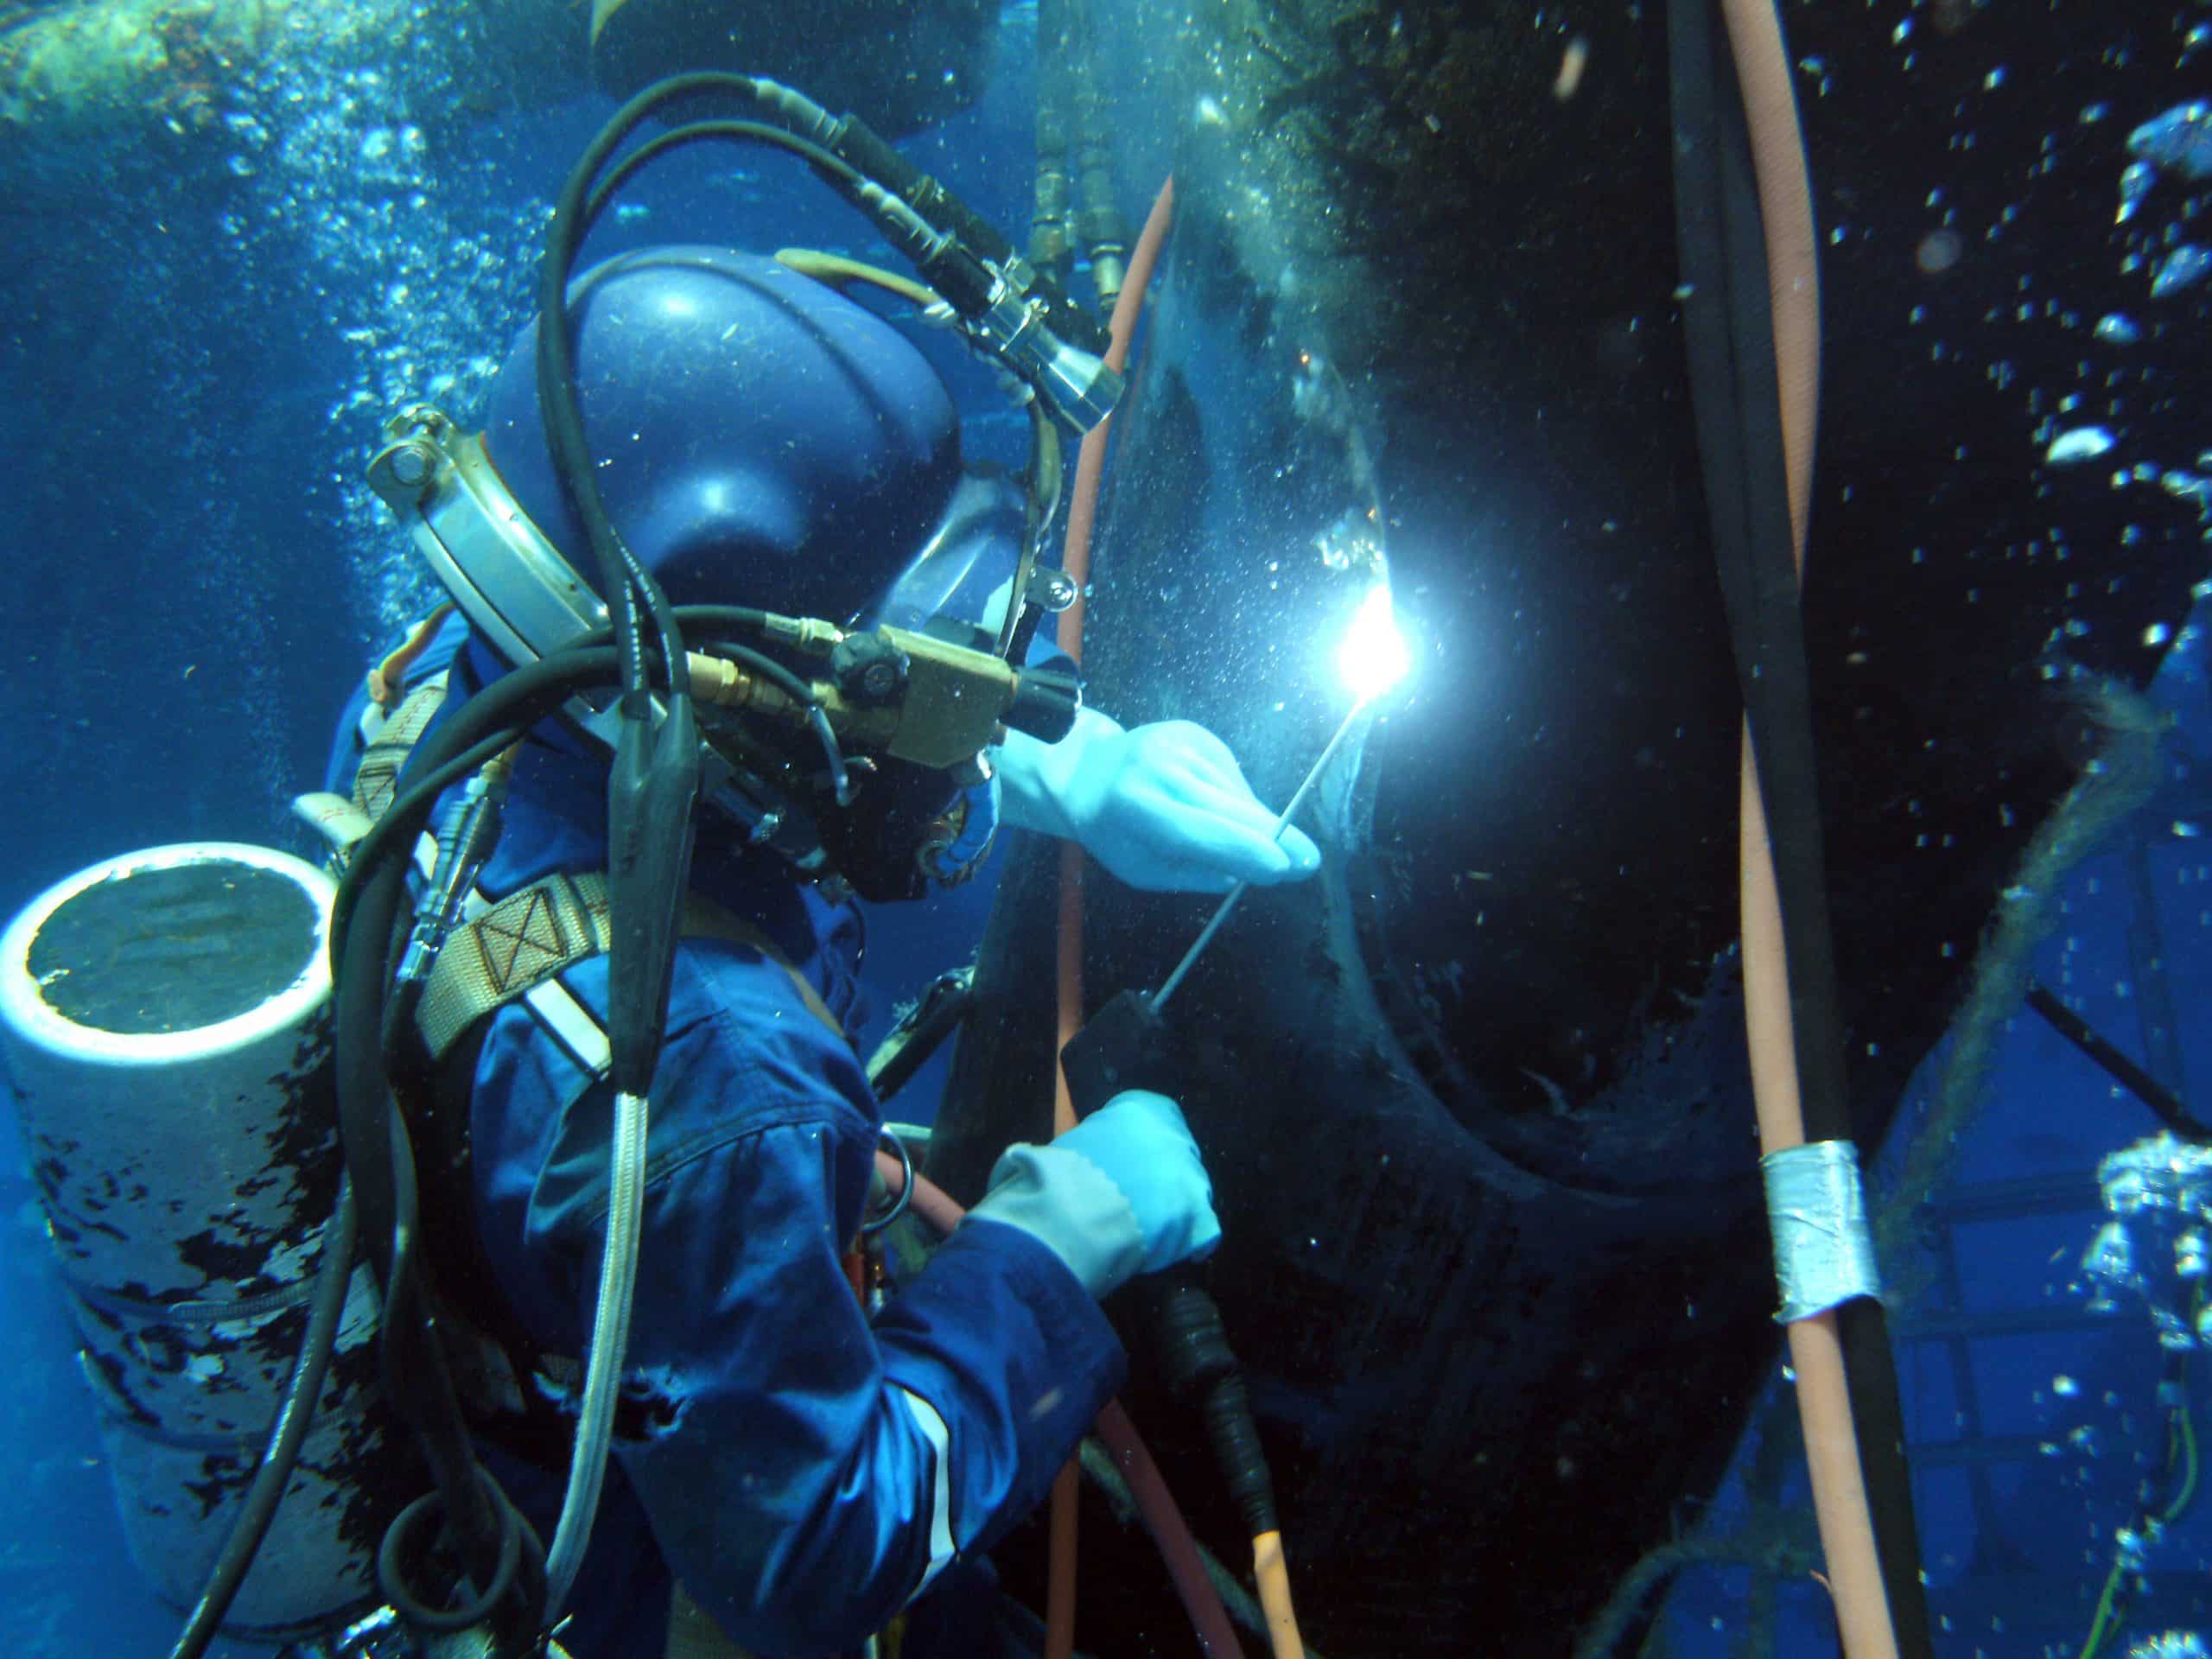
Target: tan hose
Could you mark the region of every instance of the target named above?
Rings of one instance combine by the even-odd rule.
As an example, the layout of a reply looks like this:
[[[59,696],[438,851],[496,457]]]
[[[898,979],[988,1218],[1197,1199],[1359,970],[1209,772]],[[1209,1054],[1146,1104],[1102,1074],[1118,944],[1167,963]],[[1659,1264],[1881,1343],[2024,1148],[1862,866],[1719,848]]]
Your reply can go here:
[[[1745,106],[1765,242],[1783,433],[1796,558],[1802,578],[1805,553],[1819,399],[1820,315],[1818,268],[1809,194],[1809,178],[1786,49],[1772,0],[1722,0],[1722,7]]]
[[[1721,0],[1748,123],[1765,241],[1794,556],[1802,582],[1819,397],[1819,290],[1808,176],[1789,64],[1772,0]],[[1848,1659],[1895,1659],[1897,1649],[1864,1484],[1836,1318],[1832,1311],[1789,1325],[1788,1334],[1819,1529]],[[1805,1142],[1778,889],[1748,720],[1743,731],[1740,793],[1741,920],[1751,1066],[1763,1150],[1770,1154]]]
[[[1254,1538],[1254,1576],[1268,1629],[1270,1649],[1275,1659],[1302,1659],[1306,1652],[1292,1603],[1287,1569],[1280,1531],[1269,1530]]]
[[[407,671],[422,654],[455,606],[451,601],[440,604],[412,628],[405,639],[369,671],[366,682],[367,695],[374,704],[389,711],[401,701],[403,683]]]
[[[946,307],[942,296],[926,284],[902,274],[849,257],[814,249],[793,246],[779,249],[773,257],[779,264],[841,293],[855,284],[875,288],[906,300],[925,311]]]
[[[1895,1659],[1897,1651],[1864,1484],[1836,1316],[1831,1310],[1786,1326],[1821,1544],[1847,1659]],[[1741,904],[1747,1029],[1762,1151],[1769,1154],[1804,1143],[1779,897],[1748,725],[1743,736],[1741,780]]]

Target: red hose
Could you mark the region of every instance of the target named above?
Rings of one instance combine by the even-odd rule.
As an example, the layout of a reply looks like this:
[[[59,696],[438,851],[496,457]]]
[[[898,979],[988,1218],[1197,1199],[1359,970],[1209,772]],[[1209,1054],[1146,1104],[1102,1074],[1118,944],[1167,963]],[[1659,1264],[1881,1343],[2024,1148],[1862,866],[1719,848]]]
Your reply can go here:
[[[1198,1560],[1195,1544],[1143,1445],[1117,1404],[1109,1403],[1096,1426],[1138,1491],[1141,1467],[1157,1492],[1148,1506],[1141,1495],[1139,1504],[1192,1620],[1204,1651],[1228,1656],[1240,1652],[1225,1611]],[[1078,453],[1062,560],[1077,597],[1058,620],[1057,643],[1077,664],[1081,664],[1092,534],[1111,418],[1086,433]],[[1055,1481],[1051,1503],[1045,1659],[1068,1659],[1073,1649],[1079,1473],[1072,1461]],[[1056,950],[1055,1054],[1073,1037],[1083,1023],[1083,851],[1069,842],[1061,849]],[[1140,236],[1111,316],[1106,365],[1122,372],[1147,289],[1173,217],[1173,175],[1161,185]],[[1054,1135],[1072,1128],[1077,1121],[1065,1077],[1055,1063]]]
[[[1077,598],[1058,620],[1057,643],[1080,667],[1090,570],[1090,550],[1111,416],[1085,434],[1079,448],[1063,555],[1063,567],[1072,582]],[[1050,1504],[1045,1659],[1070,1659],[1074,1643],[1080,1482],[1078,1468],[1071,1460],[1055,1480]],[[1083,1023],[1083,850],[1071,842],[1060,848],[1055,964],[1055,1056],[1071,1039]],[[1173,176],[1164,182],[1148,217],[1111,317],[1105,364],[1117,372],[1123,371],[1143,296],[1172,215]],[[1053,1134],[1064,1134],[1077,1122],[1067,1080],[1055,1061]]]

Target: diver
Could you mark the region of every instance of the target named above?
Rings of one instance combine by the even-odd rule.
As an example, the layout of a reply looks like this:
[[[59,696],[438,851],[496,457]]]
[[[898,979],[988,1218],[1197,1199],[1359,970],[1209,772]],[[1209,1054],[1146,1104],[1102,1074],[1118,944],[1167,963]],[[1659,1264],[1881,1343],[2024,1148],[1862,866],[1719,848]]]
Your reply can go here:
[[[1188,721],[1123,728],[1086,708],[1057,743],[1007,730],[984,779],[850,765],[800,802],[775,780],[824,770],[803,726],[769,741],[742,715],[702,717],[725,784],[751,810],[701,810],[652,1097],[642,1233],[612,1459],[560,1644],[592,1659],[667,1652],[672,1620],[713,1625],[748,1655],[809,1656],[854,1650],[906,1610],[903,1653],[989,1654],[995,1599],[982,1554],[1036,1504],[1122,1376],[1123,1356],[1097,1301],[1129,1279],[1208,1255],[1219,1236],[1206,1173],[1174,1100],[1132,1090],[1051,1144],[1011,1147],[967,1219],[872,1312],[855,1294],[845,1255],[867,1216],[881,1116],[847,1033],[859,1022],[860,893],[894,899],[972,871],[999,822],[1076,841],[1116,879],[1141,888],[1211,892],[1310,875],[1319,851],[1255,800],[1225,744]],[[1022,527],[1019,490],[963,460],[952,397],[924,355],[879,313],[776,259],[687,246],[620,255],[570,288],[577,391],[608,513],[631,553],[678,607],[747,605],[793,616],[989,637],[1002,627]],[[594,943],[609,859],[607,753],[567,716],[544,721],[505,757],[503,829],[474,882],[480,907],[441,948],[416,1020],[439,1086],[419,1116],[424,1226],[451,1327],[488,1335],[469,1393],[499,1480],[542,1535],[551,1535],[608,1224],[611,1091],[584,1036],[534,992],[556,984],[590,1022],[607,1023],[607,958]],[[328,785],[375,811],[410,748],[518,665],[493,637],[543,597],[497,594],[443,622],[378,704],[359,693],[340,727]],[[505,526],[591,569],[542,421],[533,328],[525,330],[493,385],[479,472]]]

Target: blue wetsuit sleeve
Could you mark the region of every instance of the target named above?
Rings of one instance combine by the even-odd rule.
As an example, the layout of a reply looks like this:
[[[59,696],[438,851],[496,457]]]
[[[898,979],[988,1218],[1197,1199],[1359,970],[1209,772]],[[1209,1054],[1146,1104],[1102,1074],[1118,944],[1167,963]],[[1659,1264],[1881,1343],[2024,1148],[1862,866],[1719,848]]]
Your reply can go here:
[[[857,1059],[802,1007],[779,969],[705,963],[690,948],[679,1004],[711,1003],[713,1013],[671,1030],[654,1098],[671,1103],[656,1122],[626,1376],[654,1427],[615,1446],[664,1554],[692,1597],[748,1649],[780,1657],[850,1649],[882,1625],[955,1555],[985,1548],[1033,1506],[1122,1375],[1122,1355],[1108,1322],[1058,1258],[1024,1233],[986,1220],[964,1225],[871,1325],[850,1290],[840,1256],[865,1192],[875,1130]],[[575,1162],[555,1147],[531,1201],[531,1227],[588,1330],[604,1229],[603,1177],[589,1199],[562,1173]],[[591,1137],[605,1116],[587,1097],[568,1116]]]

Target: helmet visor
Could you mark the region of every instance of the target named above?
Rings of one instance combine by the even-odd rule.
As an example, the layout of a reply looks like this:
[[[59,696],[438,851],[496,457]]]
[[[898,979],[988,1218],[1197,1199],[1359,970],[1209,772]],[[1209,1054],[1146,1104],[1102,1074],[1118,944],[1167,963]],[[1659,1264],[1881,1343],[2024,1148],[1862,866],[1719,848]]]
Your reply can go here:
[[[969,644],[970,635],[982,634],[985,650],[995,641],[1011,600],[1024,531],[1024,506],[1020,493],[1001,475],[972,474],[963,481],[928,542],[878,601],[861,615],[861,624],[931,632]]]

